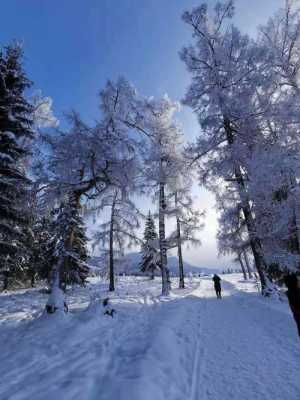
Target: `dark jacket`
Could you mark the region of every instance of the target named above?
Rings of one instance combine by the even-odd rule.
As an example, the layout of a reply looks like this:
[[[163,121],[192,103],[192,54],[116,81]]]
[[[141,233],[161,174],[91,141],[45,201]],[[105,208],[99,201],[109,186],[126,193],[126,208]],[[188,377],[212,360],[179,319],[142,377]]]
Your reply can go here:
[[[221,279],[218,275],[214,275],[212,279],[214,282],[215,289],[219,289],[219,290],[221,289],[221,285],[220,283]]]
[[[300,335],[300,289],[298,288],[292,290],[290,289],[286,292],[289,302],[290,307],[294,317],[295,321],[297,325],[299,337]]]
[[[284,281],[286,286],[288,289],[286,293],[288,298],[290,307],[297,325],[299,337],[300,335],[300,298],[299,277],[295,274],[289,274],[284,277]]]

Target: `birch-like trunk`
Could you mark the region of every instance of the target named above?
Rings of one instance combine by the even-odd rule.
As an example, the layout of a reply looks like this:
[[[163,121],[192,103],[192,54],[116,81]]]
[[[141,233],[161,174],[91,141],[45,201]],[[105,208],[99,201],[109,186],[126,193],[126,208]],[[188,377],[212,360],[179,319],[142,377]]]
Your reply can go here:
[[[52,314],[56,312],[66,312],[66,305],[64,292],[61,288],[61,273],[62,267],[64,260],[61,256],[57,263],[54,267],[52,271],[51,293],[50,293],[45,309],[48,314]]]
[[[260,240],[256,235],[254,219],[252,215],[251,210],[249,199],[246,190],[243,176],[239,165],[234,166],[234,173],[236,181],[238,185],[239,193],[241,200],[242,209],[250,240],[250,246],[254,257],[256,268],[260,278],[262,294],[264,295],[266,290],[267,284],[264,272],[266,265],[263,254]],[[231,147],[234,142],[233,129],[229,119],[224,118],[224,127],[226,134],[228,143]]]
[[[109,291],[113,291],[115,290],[114,267],[114,224],[115,210],[117,194],[117,190],[114,195],[111,210],[110,226],[109,241]]]
[[[241,266],[244,278],[244,280],[247,280],[247,276],[245,266],[243,262],[241,254],[238,254],[238,258]]]
[[[267,284],[264,272],[266,265],[262,252],[262,248],[260,240],[257,237],[255,231],[254,221],[251,213],[250,208],[249,202],[247,202],[242,208],[244,216],[248,231],[250,242],[250,246],[254,257],[256,268],[260,278],[262,291],[262,294],[264,294],[267,287]]]
[[[178,262],[179,272],[179,288],[183,288],[185,287],[184,278],[184,272],[183,261],[182,250],[181,231],[180,220],[177,212],[176,219],[177,239]],[[175,207],[177,211],[178,204],[177,191],[175,194]]]
[[[249,278],[252,279],[253,277],[252,271],[251,269],[249,260],[247,252],[244,249],[243,254],[244,258],[248,274]]]
[[[168,295],[170,290],[169,271],[167,265],[167,250],[165,234],[165,210],[166,206],[165,199],[165,185],[161,180],[159,191],[159,236],[160,258],[161,265],[162,283],[162,295]]]

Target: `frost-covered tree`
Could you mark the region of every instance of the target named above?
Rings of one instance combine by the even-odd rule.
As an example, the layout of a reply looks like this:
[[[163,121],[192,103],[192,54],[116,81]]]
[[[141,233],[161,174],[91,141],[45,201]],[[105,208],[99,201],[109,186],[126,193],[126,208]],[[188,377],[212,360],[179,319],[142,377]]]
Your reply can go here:
[[[255,117],[260,133],[251,149],[251,157],[247,157],[244,164],[244,169],[247,173],[246,185],[251,204],[252,213],[255,217],[255,232],[261,243],[266,263],[266,271],[270,278],[280,270],[284,273],[297,271],[300,265],[299,250],[299,190],[298,186],[299,166],[299,89],[298,91],[300,60],[299,55],[300,31],[300,13],[296,1],[287,0],[283,8],[272,17],[265,26],[260,28],[259,40],[255,45],[260,54],[260,64],[265,66],[260,71],[260,79],[255,82],[256,88],[256,103],[260,111]],[[268,76],[268,83],[263,79]]]
[[[299,145],[299,117],[300,93],[299,88],[300,58],[299,54],[300,38],[300,10],[296,1],[286,0],[284,8],[280,9],[260,30],[259,44],[268,56],[267,65],[272,74],[275,85],[275,90],[273,96],[268,96],[268,112],[265,116],[266,122],[266,128],[264,134],[268,139],[267,145],[255,154],[252,163],[252,177],[250,188],[252,195],[256,196],[255,211],[259,222],[258,231],[263,241],[269,265],[268,269],[271,274],[272,266],[284,272],[299,270],[300,263],[299,210]],[[261,173],[256,172],[261,168]]]
[[[265,50],[269,56],[270,66],[281,86],[276,89],[282,89],[282,85],[287,90],[286,96],[291,92],[299,94],[299,83],[300,65],[299,61],[300,37],[300,10],[298,0],[285,0],[284,5],[276,14],[269,19],[266,25],[260,27],[260,33],[259,42],[263,45]]]
[[[24,163],[25,158],[28,154],[28,149],[23,143],[33,138],[33,107],[25,97],[25,92],[31,85],[22,67],[22,48],[18,45],[12,45],[0,50],[0,266],[4,282],[4,289],[8,287],[9,282],[21,273],[24,259],[26,255],[26,230],[28,226],[28,215],[26,214],[30,181],[26,175]]]
[[[299,163],[297,154],[294,149],[289,153],[275,144],[271,150],[267,152],[256,153],[251,166],[251,175],[252,179],[249,183],[249,191],[254,199],[253,208],[257,221],[256,226],[257,232],[263,244],[268,265],[278,265],[284,271],[294,271],[299,268],[300,260],[299,256],[298,213],[299,196],[296,181],[297,171]],[[259,164],[260,173],[257,168]]]
[[[42,266],[45,257],[42,236],[42,229],[47,229],[39,227],[40,216],[37,205],[37,198],[34,184],[30,186],[32,190],[28,190],[27,195],[27,201],[23,205],[23,213],[28,216],[27,224],[24,230],[24,250],[22,260],[22,268],[23,276],[22,283],[25,284],[29,279],[33,287],[36,279],[40,278],[39,272]]]
[[[267,264],[262,243],[257,233],[255,217],[252,208],[252,199],[249,194],[248,185],[248,171],[249,161],[255,148],[260,145],[263,137],[260,124],[262,111],[264,104],[259,97],[261,87],[265,94],[274,90],[273,81],[266,67],[264,50],[244,35],[230,22],[234,12],[234,2],[230,0],[223,3],[217,3],[212,18],[209,14],[206,2],[190,12],[185,12],[183,16],[184,20],[193,30],[194,45],[182,49],[181,56],[192,76],[192,82],[184,100],[196,113],[202,128],[202,133],[193,149],[195,156],[199,164],[199,172],[202,182],[217,193],[219,186],[227,182],[236,188],[249,237],[249,242],[262,285],[262,292],[265,293],[266,285],[265,271]]]
[[[179,172],[178,169],[181,164],[181,160],[178,150],[183,140],[181,130],[174,120],[174,114],[178,109],[178,104],[173,102],[166,96],[159,100],[150,99],[145,101],[143,105],[144,121],[143,129],[146,133],[148,140],[144,148],[143,160],[144,164],[143,172],[145,180],[150,190],[152,190],[158,202],[159,234],[160,265],[162,277],[162,295],[168,295],[170,287],[169,271],[167,265],[167,252],[169,245],[166,235],[166,217],[170,210],[168,207],[168,201],[166,193],[168,183],[175,179]]]
[[[248,257],[246,252],[249,247],[249,239],[244,220],[240,204],[236,199],[237,196],[233,192],[224,197],[217,195],[217,203],[219,214],[219,228],[217,234],[219,253],[223,255],[230,254],[234,256],[234,261],[240,264],[245,280],[247,279],[247,271],[250,279],[252,278],[252,274],[249,263]]]
[[[52,267],[55,262],[55,248],[56,244],[55,225],[55,220],[52,215],[48,215],[44,216],[39,214],[36,214],[32,223],[32,241],[29,247],[30,255],[28,262],[28,273],[32,287],[36,280],[47,280],[50,284],[51,280],[51,273]]]
[[[166,96],[162,99],[156,100],[152,98],[148,99],[141,98],[127,81],[122,78],[115,82],[109,82],[107,88],[104,105],[110,109],[109,120],[111,126],[122,131],[130,128],[131,138],[138,138],[134,144],[143,160],[143,169],[140,178],[144,178],[144,187],[146,191],[153,193],[158,202],[159,235],[158,246],[161,258],[160,262],[162,277],[162,294],[168,294],[170,287],[169,272],[167,266],[167,252],[168,248],[174,247],[174,237],[166,238],[166,216],[170,213],[170,209],[174,209],[174,205],[170,208],[168,205],[168,197],[166,192],[168,183],[176,177],[180,173],[182,166],[182,158],[179,151],[183,141],[182,131],[174,119],[174,115],[178,108],[178,104],[173,102]],[[118,107],[119,102],[123,107]]]
[[[158,236],[156,230],[154,220],[149,210],[149,213],[146,219],[144,232],[143,243],[141,249],[141,261],[140,266],[141,272],[149,274],[151,279],[154,279],[155,272],[160,270],[160,257],[155,245],[155,241],[157,241]]]
[[[168,198],[171,203],[173,203],[173,211],[170,206],[169,217],[175,217],[176,225],[174,231],[170,236],[169,241],[174,240],[174,245],[177,249],[179,277],[179,288],[184,288],[184,271],[183,252],[182,248],[183,244],[200,245],[200,241],[197,235],[203,227],[201,219],[204,217],[204,213],[199,211],[195,206],[192,194],[192,187],[194,175],[192,167],[188,159],[185,155],[182,149],[178,149],[179,154],[176,160],[177,167],[176,168],[177,173],[168,183]]]
[[[131,175],[135,158],[135,142],[129,133],[131,128],[126,125],[121,117],[124,113],[127,114],[127,102],[130,97],[131,89],[123,80],[119,80],[115,87],[110,81],[100,95],[101,118],[94,127],[87,126],[75,112],[68,117],[71,124],[70,130],[64,132],[56,130],[55,134],[45,136],[45,141],[49,146],[43,157],[37,165],[39,169],[39,178],[48,204],[58,204],[65,198],[72,199],[72,208],[76,207],[101,197],[114,187],[122,187],[129,182],[127,177]],[[65,259],[74,249],[74,243],[67,238],[73,238],[73,234],[68,233],[62,242],[67,250],[59,252],[62,255],[54,266],[52,290],[54,289],[48,303],[48,310],[64,309],[63,294],[58,290],[61,286]]]
[[[58,263],[62,262],[60,270],[60,284],[63,289],[68,285],[75,285],[73,284],[85,285],[89,270],[87,263],[88,256],[87,249],[87,238],[84,224],[81,213],[81,205],[79,204],[80,198],[75,193],[71,193],[59,207],[55,224],[55,243],[54,256]]]
[[[173,102],[166,96],[158,100],[152,98],[146,99],[140,97],[128,82],[122,78],[115,82],[108,82],[104,105],[110,109],[109,118],[110,125],[115,129],[122,131],[130,128],[131,138],[137,138],[134,145],[143,160],[143,168],[139,178],[144,181],[144,190],[153,193],[158,202],[159,235],[158,246],[161,258],[160,262],[162,278],[162,294],[167,295],[170,289],[169,272],[167,266],[167,249],[173,247],[174,238],[167,239],[166,234],[166,217],[170,212],[166,190],[169,183],[180,173],[182,166],[182,158],[179,151],[183,143],[183,136],[180,128],[174,119],[174,115],[178,109],[178,104]],[[119,102],[123,107],[118,107]],[[174,204],[170,209],[174,209]]]
[[[281,269],[282,273],[298,270],[299,266],[299,191],[298,187],[299,165],[299,92],[297,88],[299,80],[299,59],[300,19],[299,9],[296,2],[290,0],[285,2],[285,7],[269,20],[266,26],[261,27],[259,40],[255,45],[260,54],[260,64],[265,66],[260,71],[259,79],[255,81],[256,91],[255,102],[260,111],[257,115],[253,114],[258,124],[257,131],[261,133],[254,142],[248,157],[244,161],[243,167],[246,172],[246,181],[247,191],[251,204],[252,213],[255,217],[255,232],[261,243],[266,263],[265,268],[271,279],[273,274],[272,270],[277,271]],[[267,84],[264,77],[268,77]]]
[[[227,195],[231,198],[221,213],[219,238],[222,242],[221,247],[247,257],[247,250],[251,249],[262,284],[263,293],[268,293],[267,284],[273,269],[280,269],[284,273],[298,270],[300,265],[299,250],[299,155],[299,72],[300,14],[296,2],[290,0],[260,31],[260,37],[256,42],[241,34],[231,23],[234,10],[233,1],[216,4],[213,17],[209,15],[206,3],[184,16],[184,20],[193,28],[196,45],[183,49],[182,56],[193,76],[193,80],[185,100],[197,113],[203,131],[196,144],[192,149],[197,160],[201,180],[224,200]],[[243,229],[242,237],[239,237],[231,215],[232,210],[237,215]]]
[[[116,187],[111,189],[111,192],[102,197],[99,207],[100,210],[104,210],[108,209],[108,220],[100,224],[98,228],[98,232],[95,235],[95,241],[94,246],[101,245],[100,252],[108,262],[109,278],[109,291],[115,291],[115,270],[114,266],[116,257],[123,255],[124,250],[126,245],[138,244],[140,241],[136,235],[136,231],[140,225],[139,221],[140,213],[133,202],[132,202],[127,194]]]
[[[182,245],[185,243],[190,243],[194,245],[200,245],[200,240],[197,236],[197,233],[202,229],[201,218],[205,215],[195,208],[192,198],[188,189],[176,190],[174,194],[175,217],[176,219],[176,230],[173,235],[176,239],[178,259],[179,277],[179,288],[184,288],[184,269],[183,256]]]
[[[34,123],[37,128],[44,128],[55,127],[59,125],[59,120],[55,116],[52,109],[53,100],[49,97],[42,96],[41,90],[37,90],[34,94],[31,100],[33,105],[34,117]]]

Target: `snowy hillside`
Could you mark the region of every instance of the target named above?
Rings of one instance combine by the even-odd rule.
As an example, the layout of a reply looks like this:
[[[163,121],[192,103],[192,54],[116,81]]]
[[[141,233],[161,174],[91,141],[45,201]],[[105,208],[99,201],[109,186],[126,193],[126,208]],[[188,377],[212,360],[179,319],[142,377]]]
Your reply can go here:
[[[126,255],[121,262],[117,263],[116,270],[117,273],[121,274],[125,273],[127,275],[141,275],[139,264],[140,264],[141,257],[140,253],[133,252]],[[191,273],[196,274],[208,274],[219,273],[219,269],[215,268],[211,268],[199,267],[192,265],[184,261],[184,270],[187,275]],[[168,267],[170,271],[171,276],[178,277],[178,257],[172,256],[168,258]],[[97,257],[92,257],[88,263],[93,267],[99,268],[103,273],[107,267],[103,263],[101,259]],[[158,272],[157,275],[161,275]]]
[[[88,289],[77,289],[67,295],[71,313],[65,316],[45,316],[41,315],[47,296],[36,290],[25,290],[1,295],[0,334],[1,351],[0,374],[0,399],[6,400],[173,400],[299,400],[300,386],[299,372],[300,348],[295,325],[286,303],[262,298],[253,282],[245,283],[239,274],[223,276],[223,300],[216,299],[210,278],[187,279],[187,288],[183,290],[174,289],[169,297],[160,297],[161,283],[158,278],[153,282],[143,278],[118,277],[117,290],[112,296],[112,306],[116,311],[114,318],[104,315],[99,299],[107,296],[107,283],[93,277]],[[172,279],[173,287],[177,287],[177,280]]]

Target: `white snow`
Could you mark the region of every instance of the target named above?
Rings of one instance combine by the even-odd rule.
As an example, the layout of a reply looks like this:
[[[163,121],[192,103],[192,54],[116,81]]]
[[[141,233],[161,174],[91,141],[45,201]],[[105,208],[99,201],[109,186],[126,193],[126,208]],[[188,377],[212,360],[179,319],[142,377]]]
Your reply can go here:
[[[117,311],[113,318],[103,314],[104,309],[100,300],[108,297],[107,282],[92,277],[89,287],[74,290],[68,296],[70,312],[67,316],[42,314],[48,296],[34,289],[8,293],[0,295],[0,400],[7,400],[78,400],[272,400],[300,400],[300,345],[295,325],[286,302],[264,299],[259,295],[253,282],[244,283],[240,274],[221,276],[223,285],[223,300],[216,299],[210,278],[187,279],[187,290],[174,289],[169,297],[160,297],[160,281],[157,277],[154,282],[143,278],[126,277],[118,278],[116,293],[111,297],[111,306]],[[178,283],[173,279],[173,288]]]

